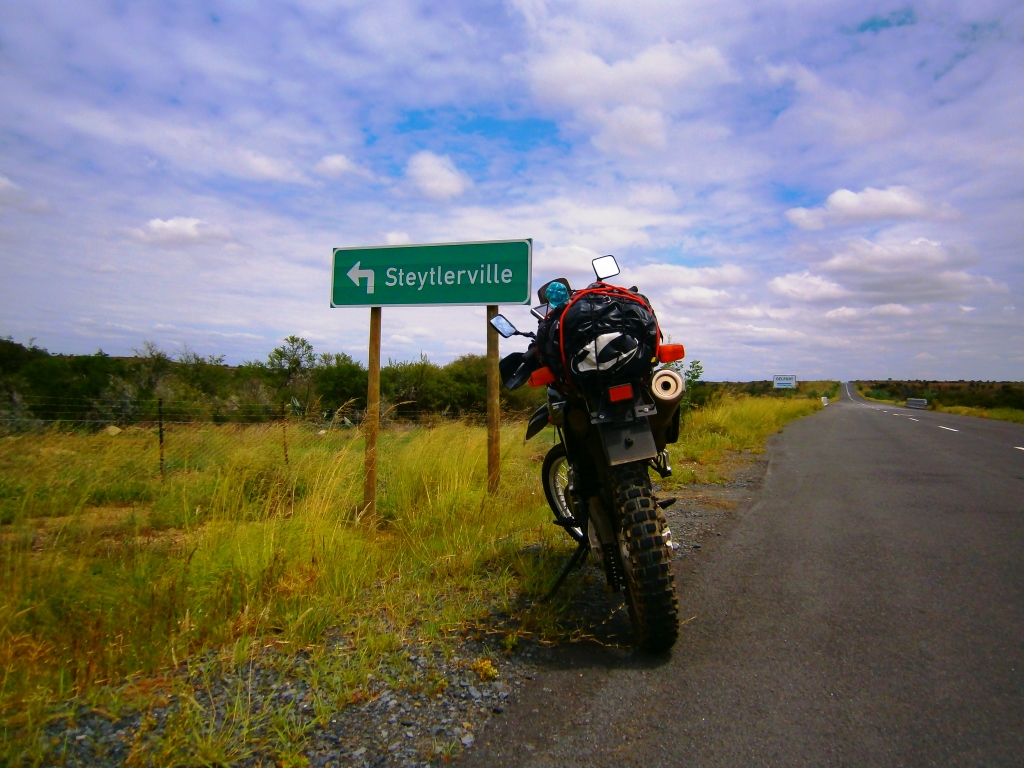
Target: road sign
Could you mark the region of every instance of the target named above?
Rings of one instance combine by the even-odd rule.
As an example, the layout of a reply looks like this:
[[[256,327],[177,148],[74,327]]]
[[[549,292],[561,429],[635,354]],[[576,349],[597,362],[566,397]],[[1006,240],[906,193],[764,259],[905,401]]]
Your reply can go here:
[[[473,305],[524,304],[530,303],[532,262],[532,239],[520,240],[334,249],[331,307],[362,306]]]
[[[797,379],[796,375],[774,375],[774,388],[778,389],[780,388],[795,389],[797,386]]]

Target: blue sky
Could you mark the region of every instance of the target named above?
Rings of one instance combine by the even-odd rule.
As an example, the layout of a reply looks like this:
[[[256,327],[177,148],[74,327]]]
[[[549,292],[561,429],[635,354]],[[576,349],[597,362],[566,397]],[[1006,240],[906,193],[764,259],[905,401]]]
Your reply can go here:
[[[534,238],[534,285],[560,274],[585,285],[592,257],[613,252],[624,269],[622,279],[652,297],[664,329],[715,379],[753,379],[782,372],[817,377],[1024,379],[1024,9],[1016,2],[843,3],[835,2],[466,2],[70,3],[0,1],[0,333],[60,351],[129,354],[149,339],[173,354],[185,345],[202,354],[226,354],[230,363],[262,357],[288,333],[304,335],[319,349],[366,358],[367,310],[329,308],[331,248],[391,243]],[[383,357],[409,360],[424,352],[437,362],[484,349],[484,308],[388,309],[384,314]],[[507,316],[529,327],[525,308],[510,307]]]

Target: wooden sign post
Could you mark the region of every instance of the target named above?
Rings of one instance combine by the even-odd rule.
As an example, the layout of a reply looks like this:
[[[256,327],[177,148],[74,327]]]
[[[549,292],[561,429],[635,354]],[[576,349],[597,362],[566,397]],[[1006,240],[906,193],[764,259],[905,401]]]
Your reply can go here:
[[[367,407],[363,422],[365,449],[364,502],[362,515],[368,515],[371,520],[376,519],[377,463],[377,447],[380,411],[380,356],[382,307],[371,307],[369,341]]]

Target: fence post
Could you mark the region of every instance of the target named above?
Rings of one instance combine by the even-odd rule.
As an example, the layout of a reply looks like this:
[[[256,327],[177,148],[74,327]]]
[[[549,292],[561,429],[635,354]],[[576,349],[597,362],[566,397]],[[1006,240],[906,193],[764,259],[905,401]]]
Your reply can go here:
[[[159,446],[159,463],[161,479],[163,480],[165,476],[164,443],[164,432],[162,406],[162,398],[158,398],[158,424]]]
[[[283,440],[284,458],[285,464],[288,465],[289,463],[288,449],[287,436],[287,416],[282,421],[282,430]]]
[[[486,312],[487,318],[486,333],[487,393],[487,462],[488,492],[493,495],[498,492],[500,484],[500,405],[499,352],[498,333],[489,323],[498,313],[498,305],[488,305]]]

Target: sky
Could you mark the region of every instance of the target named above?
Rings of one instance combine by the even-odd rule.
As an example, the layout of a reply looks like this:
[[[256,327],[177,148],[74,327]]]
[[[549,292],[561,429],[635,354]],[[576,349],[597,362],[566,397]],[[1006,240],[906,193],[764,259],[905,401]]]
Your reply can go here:
[[[262,358],[289,333],[306,337],[318,352],[344,352],[366,361],[369,310],[329,307],[334,247],[533,238],[533,288],[558,275],[580,288],[592,280],[591,259],[613,253],[622,267],[621,284],[638,286],[654,303],[663,331],[701,363],[709,380],[753,380],[784,373],[802,378],[1024,379],[1024,5],[1018,2],[920,2],[552,0],[203,2],[0,0],[0,335],[67,353],[131,354],[149,340],[170,353],[224,354],[229,363]],[[438,363],[485,350],[485,307],[385,308],[382,358],[407,361],[423,354]],[[521,329],[534,326],[525,306],[501,307]],[[503,340],[502,354],[524,346]]]

